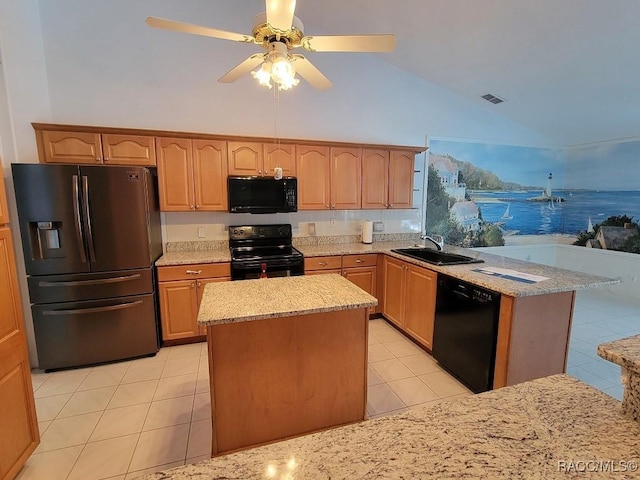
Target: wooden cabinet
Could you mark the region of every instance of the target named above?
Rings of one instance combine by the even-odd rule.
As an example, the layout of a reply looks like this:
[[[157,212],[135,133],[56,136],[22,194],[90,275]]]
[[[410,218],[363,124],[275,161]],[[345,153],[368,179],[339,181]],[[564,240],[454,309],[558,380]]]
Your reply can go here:
[[[296,161],[296,166],[298,181],[298,210],[324,210],[330,208],[330,175],[331,165],[328,147],[311,145],[299,145],[297,148]]]
[[[342,274],[342,257],[338,255],[336,256],[306,257],[304,259],[305,274],[324,274],[333,273]]]
[[[3,198],[0,199],[0,280],[0,403],[0,430],[2,438],[0,442],[0,479],[14,479],[21,468],[40,442],[25,333],[23,315],[15,263],[15,257],[10,228],[6,225],[8,220],[4,195],[4,179],[0,174],[0,192]]]
[[[195,140],[180,138],[158,137],[156,141],[159,185],[160,207],[162,211],[227,211],[227,152],[225,142],[212,140]]]
[[[197,314],[205,284],[216,281],[230,281],[230,263],[214,263],[212,264],[199,264],[183,266],[172,266],[158,267],[158,287],[163,341],[201,340],[206,333],[204,328],[197,326]]]
[[[357,209],[361,208],[361,148],[334,148],[304,145],[297,147],[296,165],[298,180],[298,210]]]
[[[435,303],[437,284],[437,274],[432,271],[385,255],[384,260],[383,315],[391,321],[417,341],[430,349],[432,348],[433,329],[435,313]]]
[[[248,176],[273,176],[275,167],[281,167],[283,171],[283,176],[296,176],[295,154],[296,148],[294,144],[263,143],[253,142],[228,142],[228,167],[229,175]]]
[[[48,130],[37,130],[36,133],[41,160],[45,163],[82,164],[129,165],[144,166],[152,166],[156,165],[154,136],[118,134]]]
[[[411,208],[413,203],[413,186],[414,174],[415,156],[413,152],[401,151],[396,151],[392,150],[390,153],[389,176],[389,208]]]
[[[342,256],[338,255],[333,256],[305,257],[305,275],[326,274],[333,273],[342,275],[368,293],[375,297],[377,289],[377,254],[365,254],[361,255],[346,255]],[[369,313],[375,313],[376,308],[371,308]]]
[[[331,148],[331,169],[330,174],[331,190],[330,209],[361,209],[361,167],[362,149],[358,148]]]
[[[282,168],[283,172],[283,176],[296,176],[296,146],[292,144],[269,144],[265,143],[263,146],[263,175],[273,175],[276,167]]]
[[[433,333],[435,313],[435,303],[437,287],[437,273],[427,269],[409,264],[404,272],[406,277],[405,286],[405,299],[404,328],[406,332],[416,340],[431,350],[432,346]]]
[[[413,203],[414,156],[414,152],[376,149],[363,149],[362,160],[362,209],[411,208]]]
[[[368,293],[377,298],[377,254],[364,254],[360,255],[344,255],[342,259],[342,273],[344,277]],[[370,308],[370,313],[376,313],[378,310],[378,306]]]

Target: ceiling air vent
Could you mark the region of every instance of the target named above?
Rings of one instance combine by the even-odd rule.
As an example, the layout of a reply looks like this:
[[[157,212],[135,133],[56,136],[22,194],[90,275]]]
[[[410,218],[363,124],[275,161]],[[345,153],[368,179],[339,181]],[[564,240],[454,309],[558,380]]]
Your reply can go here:
[[[494,104],[498,104],[504,102],[504,100],[496,96],[489,93],[484,95],[483,94],[482,98]]]

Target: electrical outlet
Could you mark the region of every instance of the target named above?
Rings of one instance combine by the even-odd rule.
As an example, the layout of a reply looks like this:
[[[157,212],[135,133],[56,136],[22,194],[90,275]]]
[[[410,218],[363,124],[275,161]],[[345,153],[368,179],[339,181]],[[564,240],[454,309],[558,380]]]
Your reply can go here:
[[[335,218],[331,218],[330,221],[330,226],[331,228],[335,228],[337,225],[336,220]]]
[[[205,238],[206,236],[206,234],[205,227],[201,227],[203,226],[199,227],[198,228],[198,238]]]
[[[310,222],[309,224],[308,222],[308,232],[310,236],[315,236],[316,234],[316,225],[314,222]]]
[[[384,230],[384,223],[380,221],[378,221],[373,223],[373,231],[376,232],[383,232]]]

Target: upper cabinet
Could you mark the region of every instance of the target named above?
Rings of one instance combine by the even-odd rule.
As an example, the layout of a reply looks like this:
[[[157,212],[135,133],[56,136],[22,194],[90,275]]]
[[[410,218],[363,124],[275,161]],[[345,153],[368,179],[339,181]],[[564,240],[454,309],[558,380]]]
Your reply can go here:
[[[263,146],[263,154],[264,162],[263,175],[273,175],[276,167],[282,168],[283,176],[296,176],[296,146],[292,144],[265,143]]]
[[[361,170],[362,148],[337,148],[333,147],[331,151],[331,209],[361,209]]]
[[[360,190],[361,178],[361,149],[344,147],[334,148],[312,145],[298,145],[297,150],[296,164],[298,180],[298,210],[356,209],[361,208],[361,194]]]
[[[296,172],[295,155],[295,145],[287,144],[248,142],[228,142],[228,165],[229,175],[248,176],[273,176],[275,167],[281,167],[283,171],[283,176],[295,176]]]
[[[329,151],[329,147],[316,145],[297,145],[296,165],[298,181],[298,210],[319,210],[330,209],[330,187],[331,163]]]
[[[41,159],[44,163],[125,165],[152,166],[156,164],[154,136],[117,134],[103,134],[99,133],[49,130],[36,130],[37,141]]]
[[[411,208],[413,196],[414,162],[415,152],[395,150],[369,149],[363,149],[362,162],[362,209]]]
[[[227,211],[227,153],[226,142],[211,140],[195,140],[180,138],[160,137],[156,139],[160,202],[160,210],[165,211]]]

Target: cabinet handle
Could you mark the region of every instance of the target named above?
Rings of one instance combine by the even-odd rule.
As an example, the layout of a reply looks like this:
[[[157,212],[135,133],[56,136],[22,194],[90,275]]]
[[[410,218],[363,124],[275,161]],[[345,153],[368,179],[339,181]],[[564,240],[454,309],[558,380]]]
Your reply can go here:
[[[202,273],[202,270],[188,270],[190,269],[186,270],[186,273],[190,275],[198,275]]]
[[[323,266],[327,266],[328,264],[328,262],[319,262],[318,265]]]
[[[331,208],[334,209],[335,209],[335,204],[332,204]]]
[[[260,170],[258,170],[258,174],[261,175],[262,173],[262,171]]]
[[[191,284],[191,288],[195,288],[195,282],[192,282]]]
[[[362,263],[365,261],[361,259],[356,259],[356,263]]]
[[[109,161],[109,157],[105,157],[104,160],[104,162],[108,162]]]
[[[330,205],[328,204],[326,204],[326,208],[329,209],[330,207]]]
[[[199,209],[200,207],[200,205],[195,205],[195,209]]]
[[[191,210],[194,210],[195,209],[193,204],[191,204],[190,207]]]
[[[96,162],[100,162],[103,160],[99,157],[97,157],[95,158]]]

